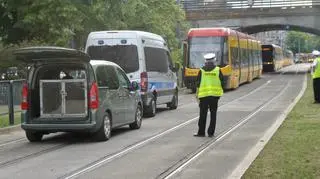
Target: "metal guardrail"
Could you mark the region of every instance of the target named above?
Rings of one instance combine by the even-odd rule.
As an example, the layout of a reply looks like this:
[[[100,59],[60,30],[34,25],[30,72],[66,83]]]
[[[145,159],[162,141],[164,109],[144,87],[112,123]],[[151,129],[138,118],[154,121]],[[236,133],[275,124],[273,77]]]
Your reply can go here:
[[[315,6],[320,6],[320,0],[180,0],[180,4],[183,9],[187,11],[199,11],[204,10],[225,9],[237,9],[258,8],[286,8],[303,7],[307,7],[311,8]]]
[[[9,123],[10,125],[14,125],[14,114],[18,112],[21,112],[20,108],[20,104],[22,97],[21,95],[22,87],[24,80],[10,80],[6,81],[0,81],[0,116],[9,115]]]

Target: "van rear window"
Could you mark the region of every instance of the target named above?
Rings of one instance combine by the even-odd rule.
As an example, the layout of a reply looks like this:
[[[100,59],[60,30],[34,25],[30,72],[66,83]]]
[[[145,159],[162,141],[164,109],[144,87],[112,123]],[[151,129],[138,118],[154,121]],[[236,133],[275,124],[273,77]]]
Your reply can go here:
[[[104,45],[102,46],[89,46],[88,49],[88,53],[92,59],[99,60],[104,60],[113,62],[117,64],[127,73],[131,73],[137,71],[138,71],[139,67],[138,53],[136,45],[116,45],[112,46],[108,45]]]
[[[37,74],[39,79],[46,80],[52,80],[71,79],[87,79],[87,76],[86,71],[84,66],[79,64],[52,64],[48,65],[45,65],[40,67],[38,72]]]

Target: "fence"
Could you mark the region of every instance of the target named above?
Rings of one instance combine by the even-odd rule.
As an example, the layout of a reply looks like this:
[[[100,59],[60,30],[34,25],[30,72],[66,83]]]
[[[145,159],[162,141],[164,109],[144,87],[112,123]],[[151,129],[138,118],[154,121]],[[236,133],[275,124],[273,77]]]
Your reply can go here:
[[[14,125],[16,121],[14,120],[18,120],[20,118],[20,114],[21,110],[20,109],[20,104],[22,97],[21,90],[22,92],[22,85],[24,81],[25,80],[11,80],[9,81],[0,81],[0,123],[3,123],[8,122],[4,120],[9,120],[9,125]]]
[[[275,8],[280,7],[278,8],[297,7],[307,7],[318,6],[320,5],[320,1],[318,0],[214,0],[216,1],[210,0],[181,0],[179,2],[183,9],[187,11],[215,10],[226,9],[228,10],[233,9],[257,8]]]

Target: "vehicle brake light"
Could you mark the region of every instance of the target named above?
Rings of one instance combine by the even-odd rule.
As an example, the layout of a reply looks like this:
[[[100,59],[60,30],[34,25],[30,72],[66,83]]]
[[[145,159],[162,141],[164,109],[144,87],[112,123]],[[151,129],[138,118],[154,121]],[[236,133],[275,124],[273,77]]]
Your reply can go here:
[[[140,75],[140,81],[141,79],[140,84],[141,88],[141,92],[146,92],[148,88],[148,77],[147,72],[142,72]]]
[[[89,105],[90,109],[97,109],[99,106],[98,89],[98,87],[96,82],[93,82],[89,93]]]
[[[21,106],[21,110],[27,110],[28,108],[28,84],[26,83],[23,84],[22,93],[22,99]]]

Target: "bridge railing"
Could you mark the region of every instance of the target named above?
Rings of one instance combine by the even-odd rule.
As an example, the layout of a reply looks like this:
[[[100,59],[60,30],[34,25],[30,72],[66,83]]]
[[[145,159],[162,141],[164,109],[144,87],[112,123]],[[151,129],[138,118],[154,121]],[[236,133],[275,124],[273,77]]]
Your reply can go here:
[[[286,9],[284,8],[304,7],[311,8],[314,6],[320,6],[320,0],[214,0],[216,1],[210,0],[180,0],[180,6],[187,11],[209,10],[222,9],[236,9],[257,8],[281,8]]]

